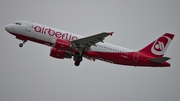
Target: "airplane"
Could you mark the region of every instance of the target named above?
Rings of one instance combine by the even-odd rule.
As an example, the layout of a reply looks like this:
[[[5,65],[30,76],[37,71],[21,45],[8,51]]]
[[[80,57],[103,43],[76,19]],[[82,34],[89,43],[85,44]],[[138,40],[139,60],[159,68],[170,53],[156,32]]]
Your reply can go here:
[[[86,37],[82,36],[69,32],[61,30],[40,24],[30,21],[16,21],[15,23],[9,24],[5,26],[5,30],[16,37],[16,39],[22,40],[22,43],[19,44],[19,47],[23,47],[24,44],[28,41],[30,41],[49,46],[51,47],[50,56],[54,58],[61,59],[69,59],[73,58],[75,66],[79,66],[83,59],[84,58],[94,61],[99,60],[110,63],[122,65],[146,67],[170,67],[170,63],[166,62],[171,58],[167,57],[163,57],[170,43],[173,39],[174,35],[170,33],[166,33],[155,40],[143,48],[139,50],[133,50],[122,47],[104,42],[104,39],[108,36],[112,36],[114,32],[104,32],[89,36]]]

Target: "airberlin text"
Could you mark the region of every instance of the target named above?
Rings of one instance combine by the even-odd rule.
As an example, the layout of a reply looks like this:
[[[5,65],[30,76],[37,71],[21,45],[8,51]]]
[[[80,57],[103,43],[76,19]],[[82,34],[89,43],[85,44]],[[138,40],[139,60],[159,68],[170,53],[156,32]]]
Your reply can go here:
[[[71,41],[74,40],[79,39],[77,37],[72,35],[73,34],[58,32],[60,31],[56,31],[50,28],[46,28],[43,26],[44,27],[36,26],[34,28],[35,31],[43,34],[48,34],[50,36],[55,36],[55,37],[67,40]]]

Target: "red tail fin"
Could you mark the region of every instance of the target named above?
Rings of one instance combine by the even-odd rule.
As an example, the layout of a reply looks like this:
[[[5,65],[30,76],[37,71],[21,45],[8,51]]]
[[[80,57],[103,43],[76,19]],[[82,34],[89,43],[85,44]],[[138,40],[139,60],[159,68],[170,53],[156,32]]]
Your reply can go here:
[[[156,40],[151,43],[139,51],[139,52],[143,52],[142,53],[150,55],[154,57],[162,57],[167,49],[171,41],[172,40],[173,40],[174,35],[169,33],[166,33],[160,37]]]

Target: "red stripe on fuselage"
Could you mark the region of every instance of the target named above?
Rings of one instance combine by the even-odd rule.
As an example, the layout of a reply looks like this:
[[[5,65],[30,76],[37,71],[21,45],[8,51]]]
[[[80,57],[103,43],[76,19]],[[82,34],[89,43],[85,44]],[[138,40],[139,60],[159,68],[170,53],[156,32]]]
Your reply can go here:
[[[165,62],[161,64],[148,62],[139,62],[139,59],[136,61],[133,60],[133,56],[134,52],[100,52],[90,51],[88,52],[87,52],[82,53],[86,56],[90,57],[94,59],[98,59],[103,61],[112,63],[117,64],[125,65],[134,66],[144,66],[159,67],[169,67],[170,65],[169,63]],[[31,37],[29,37],[21,35],[14,33],[10,33],[13,35],[17,37],[18,39],[23,40],[28,40],[42,44],[50,46],[53,46],[53,43],[48,42],[41,40]],[[143,59],[147,59],[147,57],[140,57],[139,55],[139,58]]]

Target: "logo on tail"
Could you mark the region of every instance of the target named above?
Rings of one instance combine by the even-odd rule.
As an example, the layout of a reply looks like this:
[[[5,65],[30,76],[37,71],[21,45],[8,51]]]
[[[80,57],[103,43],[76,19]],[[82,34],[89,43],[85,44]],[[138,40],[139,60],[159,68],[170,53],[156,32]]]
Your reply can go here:
[[[169,43],[170,45],[171,40],[172,39],[166,36],[163,36],[161,37],[155,41],[152,47],[151,48],[151,52],[156,55],[163,55],[168,47]]]

